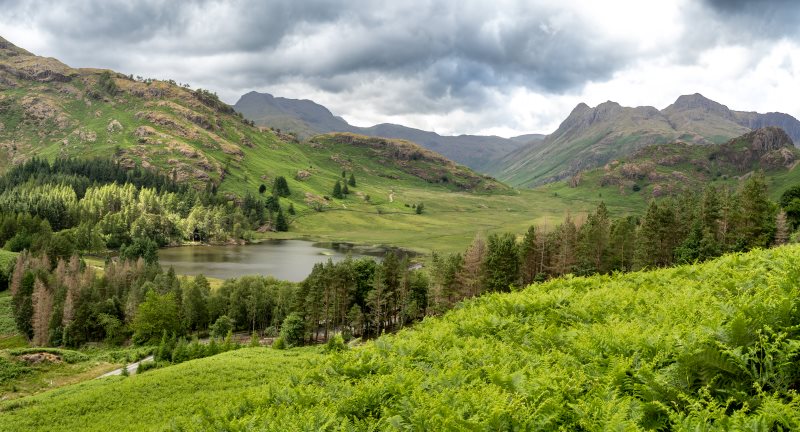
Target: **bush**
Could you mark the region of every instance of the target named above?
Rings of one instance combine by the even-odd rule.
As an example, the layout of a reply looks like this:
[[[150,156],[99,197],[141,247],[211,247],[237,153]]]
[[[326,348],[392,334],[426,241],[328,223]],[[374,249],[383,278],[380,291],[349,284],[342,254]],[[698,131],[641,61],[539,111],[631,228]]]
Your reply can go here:
[[[342,335],[337,334],[330,338],[329,338],[324,347],[324,352],[328,353],[345,351],[349,348],[344,341]]]
[[[282,350],[287,348],[287,347],[284,341],[280,336],[273,341],[272,348]]]
[[[84,362],[90,359],[88,355],[75,351],[56,348],[23,348],[11,350],[8,352],[13,356],[19,356],[28,354],[43,353],[47,353],[59,356],[61,360],[67,363],[72,364]]]
[[[169,365],[169,362],[151,361],[146,362],[142,362],[138,364],[137,371],[137,375],[145,372],[151,370],[167,366]]]

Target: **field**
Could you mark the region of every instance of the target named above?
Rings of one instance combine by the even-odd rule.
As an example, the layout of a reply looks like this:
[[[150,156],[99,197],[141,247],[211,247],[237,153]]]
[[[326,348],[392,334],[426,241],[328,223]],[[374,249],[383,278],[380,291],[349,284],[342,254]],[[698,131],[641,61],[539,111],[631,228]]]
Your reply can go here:
[[[796,430],[800,425],[800,398],[795,391],[800,381],[798,327],[800,246],[788,247],[727,256],[704,264],[618,275],[558,279],[513,293],[490,295],[466,302],[441,318],[428,319],[417,326],[338,354],[322,354],[316,347],[278,351],[264,348],[246,349],[149,372],[139,376],[91,381],[0,404],[0,430],[15,430],[273,430]]]

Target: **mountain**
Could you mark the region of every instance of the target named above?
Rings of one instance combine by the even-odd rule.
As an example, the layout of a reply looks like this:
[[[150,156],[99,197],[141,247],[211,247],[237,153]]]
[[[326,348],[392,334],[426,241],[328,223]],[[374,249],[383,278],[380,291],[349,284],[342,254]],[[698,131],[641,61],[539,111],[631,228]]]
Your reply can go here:
[[[698,94],[680,96],[673,104],[661,110],[647,106],[631,108],[609,101],[592,108],[582,103],[576,106],[555,132],[538,142],[528,144],[493,162],[485,168],[489,173],[515,186],[535,186],[569,177],[581,171],[603,165],[612,160],[629,155],[646,146],[669,143],[677,140],[688,143],[705,145],[723,142],[757,128],[775,126],[783,128],[795,142],[800,142],[800,121],[786,114],[776,113],[761,114],[752,112],[738,112]]]
[[[352,126],[340,117],[333,115],[327,108],[312,101],[283,98],[264,93],[250,92],[241,97],[233,106],[235,110],[256,124],[293,132],[303,141],[315,135],[330,132],[348,132],[371,136],[408,140],[439,153],[452,160],[477,170],[482,170],[489,162],[537,139],[540,135],[526,135],[509,139],[496,136],[463,135],[457,136],[443,136],[436,133],[388,123],[365,127]]]
[[[108,70],[72,68],[55,59],[38,57],[0,38],[0,171],[32,157],[107,156],[113,154],[124,166],[138,164],[160,170],[179,180],[203,187],[210,182],[228,192],[242,192],[257,189],[259,184],[281,173],[290,179],[302,171],[330,177],[328,183],[335,182],[347,161],[329,161],[330,155],[321,155],[316,147],[297,142],[290,136],[253,126],[209,91],[188,89],[166,81],[140,80]],[[376,152],[375,147],[354,145],[365,141],[347,136],[349,157],[376,161],[363,164],[391,170],[393,178],[400,183],[411,181],[437,184],[448,190],[508,189],[502,185],[412,143],[380,139],[382,152]],[[330,117],[331,126],[338,120],[324,108],[309,101],[290,101],[274,98],[273,105],[293,108],[293,115],[309,118]],[[418,166],[437,166],[435,179]],[[321,195],[330,192],[326,184],[310,192]],[[327,142],[336,141],[338,137],[328,137]]]
[[[749,132],[721,144],[697,144],[678,142],[649,146],[635,151],[627,157],[613,160],[603,166],[582,171],[565,181],[551,184],[544,187],[563,197],[595,196],[600,195],[612,201],[615,196],[640,197],[643,203],[653,198],[678,194],[687,190],[702,190],[705,185],[736,186],[739,181],[745,179],[757,171],[765,172],[772,196],[778,197],[789,185],[800,184],[800,169],[796,168],[800,159],[800,151],[787,133],[779,127],[770,126]]]

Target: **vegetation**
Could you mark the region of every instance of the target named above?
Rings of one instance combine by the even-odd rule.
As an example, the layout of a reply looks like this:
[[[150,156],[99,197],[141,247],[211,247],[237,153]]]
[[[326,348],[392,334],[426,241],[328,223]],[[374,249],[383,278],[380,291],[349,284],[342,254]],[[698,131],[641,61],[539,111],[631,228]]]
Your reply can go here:
[[[452,312],[355,349],[322,355],[314,351],[246,349],[151,372],[137,377],[89,382],[74,386],[68,394],[44,393],[24,403],[3,402],[0,424],[25,431],[56,424],[69,429],[102,430],[112,422],[120,431],[170,428],[176,430],[233,429],[245,423],[255,430],[315,429],[390,430],[399,425],[414,429],[511,429],[750,430],[757,429],[790,430],[800,427],[800,401],[793,389],[800,374],[794,359],[797,354],[797,266],[800,248],[792,247],[730,255],[713,262],[624,275],[563,278],[532,286],[520,292],[488,295],[465,303]],[[173,422],[160,414],[166,410],[174,414]],[[216,412],[202,408],[210,404],[221,407]],[[158,395],[143,391],[158,385]],[[94,401],[108,401],[101,408]]]

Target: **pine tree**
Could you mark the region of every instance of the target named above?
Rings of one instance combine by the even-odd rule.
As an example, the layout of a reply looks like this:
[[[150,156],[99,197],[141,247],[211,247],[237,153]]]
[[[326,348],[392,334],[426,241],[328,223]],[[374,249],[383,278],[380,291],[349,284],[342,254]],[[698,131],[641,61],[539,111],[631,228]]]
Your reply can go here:
[[[537,236],[537,230],[535,226],[530,226],[522,240],[519,248],[520,262],[520,268],[521,282],[524,287],[534,282],[539,271],[538,266],[540,258],[537,245],[538,241]]]
[[[275,223],[275,227],[276,231],[282,232],[286,232],[289,228],[288,223],[286,219],[282,210],[283,209],[279,209],[276,219]]]
[[[509,233],[500,235],[494,234],[488,237],[486,257],[483,268],[484,284],[484,290],[488,292],[510,292],[511,286],[518,283],[519,275],[519,259],[518,250],[515,237]]]
[[[291,194],[286,178],[282,176],[277,176],[273,182],[272,195],[280,197],[289,197]]]
[[[422,203],[418,203],[415,208],[415,212],[417,215],[421,215],[424,211],[424,204]]]
[[[342,189],[341,184],[338,180],[334,186],[332,194],[333,198],[340,199],[344,198],[343,197]]]
[[[355,175],[351,173],[351,174],[348,181],[349,186],[354,187],[356,187],[356,180],[354,176]]]
[[[258,192],[259,190],[259,194],[264,194],[267,188],[265,184],[261,184],[259,187]]]
[[[741,225],[738,230],[742,233],[741,246],[745,250],[757,247],[766,247],[772,239],[775,232],[775,207],[768,196],[767,185],[763,172],[759,172],[748,179],[744,185],[740,197],[740,201],[742,216]]]
[[[346,196],[350,193],[349,190],[348,185],[345,183],[344,182],[342,189],[342,193],[345,197]]]
[[[32,326],[33,328],[33,344],[37,346],[45,346],[49,339],[49,327],[51,316],[53,312],[54,301],[52,291],[37,277],[34,284],[34,289],[32,298],[33,306]]]

